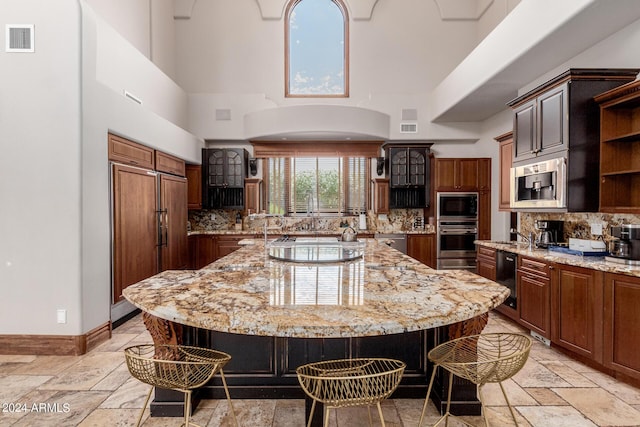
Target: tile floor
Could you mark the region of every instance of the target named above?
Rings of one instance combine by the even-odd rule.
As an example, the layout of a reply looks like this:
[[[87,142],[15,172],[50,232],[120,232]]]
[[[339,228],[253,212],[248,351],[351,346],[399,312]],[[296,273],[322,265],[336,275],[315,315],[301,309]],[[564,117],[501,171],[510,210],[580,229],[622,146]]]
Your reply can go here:
[[[148,387],[129,376],[122,350],[127,346],[151,341],[138,315],[115,330],[112,339],[83,356],[0,356],[0,426],[83,426],[134,426]],[[504,383],[520,424],[525,427],[549,427],[640,426],[640,389],[632,387],[574,361],[555,350],[535,342],[527,364],[516,376]],[[235,400],[234,405],[240,426],[304,427],[304,402],[300,400]],[[398,399],[385,401],[382,408],[388,427],[417,426],[423,400]],[[489,384],[484,389],[487,416],[493,427],[514,425],[498,386]],[[225,401],[204,401],[196,411],[192,420],[204,426],[231,426]],[[333,413],[330,425],[334,427],[356,427],[369,425],[365,408],[352,408]],[[522,331],[517,325],[497,314],[492,315],[485,331]],[[180,426],[179,418],[149,418],[147,409],[143,426]],[[435,407],[430,405],[427,421],[433,423],[437,418]],[[468,422],[478,426],[484,425],[481,417],[464,417]],[[373,410],[374,425],[380,425]],[[452,427],[463,424],[450,422]]]

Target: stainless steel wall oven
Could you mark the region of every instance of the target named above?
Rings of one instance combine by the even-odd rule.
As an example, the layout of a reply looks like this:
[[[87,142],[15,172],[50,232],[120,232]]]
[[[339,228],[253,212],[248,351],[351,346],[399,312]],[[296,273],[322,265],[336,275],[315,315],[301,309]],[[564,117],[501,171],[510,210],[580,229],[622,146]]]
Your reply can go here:
[[[475,257],[476,253],[474,241],[478,238],[478,215],[477,211],[478,193],[464,193],[445,192],[437,194],[437,269],[475,269],[476,265]]]

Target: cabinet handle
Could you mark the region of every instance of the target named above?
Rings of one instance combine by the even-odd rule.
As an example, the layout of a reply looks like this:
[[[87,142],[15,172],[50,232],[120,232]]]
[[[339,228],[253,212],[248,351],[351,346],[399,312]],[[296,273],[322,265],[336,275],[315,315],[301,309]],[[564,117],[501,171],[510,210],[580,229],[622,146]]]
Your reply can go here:
[[[549,266],[549,270],[553,270],[556,268],[553,266]]]

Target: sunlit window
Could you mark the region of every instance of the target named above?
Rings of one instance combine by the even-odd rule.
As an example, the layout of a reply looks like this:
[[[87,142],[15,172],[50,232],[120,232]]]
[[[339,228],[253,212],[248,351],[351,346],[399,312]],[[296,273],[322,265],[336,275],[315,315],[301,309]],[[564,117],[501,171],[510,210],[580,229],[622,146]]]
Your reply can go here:
[[[287,8],[285,29],[286,61],[285,96],[290,97],[348,97],[348,18],[346,9],[341,0],[291,0]]]

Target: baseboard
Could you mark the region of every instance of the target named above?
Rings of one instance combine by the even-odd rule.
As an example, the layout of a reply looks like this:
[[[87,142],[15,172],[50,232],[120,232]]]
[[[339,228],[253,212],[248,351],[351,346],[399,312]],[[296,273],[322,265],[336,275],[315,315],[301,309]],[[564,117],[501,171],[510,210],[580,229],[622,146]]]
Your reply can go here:
[[[76,336],[60,335],[0,335],[0,354],[11,355],[81,355],[94,348],[100,343],[111,337],[111,323],[110,321],[97,327],[83,335]]]

